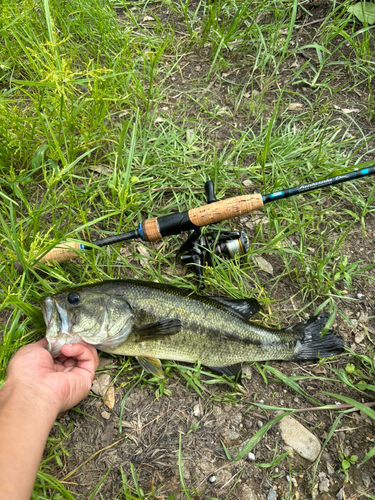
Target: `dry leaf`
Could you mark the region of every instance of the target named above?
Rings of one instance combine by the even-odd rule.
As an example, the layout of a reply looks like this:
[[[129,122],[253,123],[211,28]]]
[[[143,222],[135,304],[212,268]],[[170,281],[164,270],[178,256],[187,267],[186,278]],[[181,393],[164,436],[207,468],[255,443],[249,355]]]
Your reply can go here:
[[[338,110],[340,110],[347,114],[354,113],[354,112],[358,112],[361,110],[354,108],[351,109],[347,108],[342,108],[336,105],[333,107]]]
[[[303,105],[299,103],[292,103],[288,106],[288,110],[294,110],[303,108]]]
[[[245,187],[250,188],[248,187],[253,187],[254,185],[249,179],[245,179],[242,183]]]
[[[106,374],[103,374],[96,376],[92,384],[91,391],[100,396],[104,396],[111,382],[111,378],[110,375]]]
[[[139,245],[135,248],[137,248],[137,252],[141,255],[145,256],[150,257],[150,254],[146,247]]]
[[[251,96],[251,93],[250,92],[246,92],[243,96],[247,99]]]
[[[272,266],[267,260],[260,256],[254,256],[253,259],[256,263],[261,269],[269,274],[273,275],[273,268]]]
[[[143,19],[143,21],[153,21],[154,19],[153,17],[149,16],[145,16]]]
[[[106,392],[104,402],[106,406],[110,409],[111,409],[114,407],[115,399],[115,394],[114,387],[112,386],[110,386]]]
[[[99,367],[102,367],[111,365],[115,363],[115,361],[111,358],[109,358],[101,356],[99,359]]]
[[[95,166],[89,166],[88,169],[100,174],[109,175],[110,175],[113,173],[113,169],[99,165]]]
[[[155,124],[164,122],[165,120],[162,118],[161,117],[157,117],[154,121]]]

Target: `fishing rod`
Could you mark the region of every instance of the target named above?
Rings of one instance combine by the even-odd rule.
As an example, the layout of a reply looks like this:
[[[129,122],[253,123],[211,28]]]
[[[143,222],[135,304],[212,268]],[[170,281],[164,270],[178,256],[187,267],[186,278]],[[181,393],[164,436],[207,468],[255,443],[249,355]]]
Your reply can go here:
[[[138,228],[128,232],[93,241],[91,244],[81,244],[74,242],[61,243],[41,257],[36,265],[52,260],[63,262],[77,257],[79,250],[93,250],[93,246],[102,247],[133,239],[139,239],[149,242],[155,242],[166,236],[176,235],[186,231],[197,230],[203,227],[246,214],[262,208],[267,203],[288,198],[293,196],[349,181],[370,176],[375,174],[375,166],[369,167],[315,182],[282,190],[264,195],[256,193],[251,195],[242,195],[217,201],[214,193],[212,181],[206,181],[205,188],[207,199],[207,205],[185,211],[156,218],[147,219],[139,224]],[[16,267],[23,269],[19,262]]]

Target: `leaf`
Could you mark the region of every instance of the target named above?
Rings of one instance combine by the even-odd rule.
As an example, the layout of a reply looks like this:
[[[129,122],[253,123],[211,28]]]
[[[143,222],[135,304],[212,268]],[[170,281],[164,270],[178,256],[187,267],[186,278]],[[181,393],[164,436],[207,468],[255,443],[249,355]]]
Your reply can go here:
[[[256,263],[260,269],[266,272],[271,275],[273,275],[273,268],[272,266],[267,260],[260,256],[254,256],[253,259]]]
[[[375,3],[369,2],[359,2],[356,4],[348,7],[348,12],[354,14],[362,23],[375,24]]]
[[[50,147],[46,144],[43,144],[37,149],[32,159],[31,166],[32,164],[32,168],[37,168],[41,165],[43,160],[44,154],[48,149]]]
[[[103,374],[96,376],[92,384],[91,390],[96,394],[103,397],[106,393],[109,386],[111,382],[111,378],[110,375],[106,374]]]
[[[104,399],[104,401],[105,405],[110,409],[113,409],[115,401],[115,393],[114,388],[115,387],[111,386],[107,389]]]

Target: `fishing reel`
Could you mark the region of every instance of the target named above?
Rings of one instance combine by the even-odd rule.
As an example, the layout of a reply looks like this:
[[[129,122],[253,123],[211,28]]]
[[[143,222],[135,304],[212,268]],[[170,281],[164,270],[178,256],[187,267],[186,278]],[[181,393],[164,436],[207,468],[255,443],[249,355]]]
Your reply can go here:
[[[249,251],[249,240],[246,234],[242,231],[236,231],[232,232],[223,230],[202,234],[200,228],[189,231],[189,236],[177,252],[177,261],[184,265],[190,265],[196,274],[200,289],[204,288],[202,277],[202,270],[205,265],[212,266],[212,254],[230,259],[234,259],[236,255],[243,255]],[[212,181],[206,181],[205,188],[208,204],[218,201],[215,196]]]
[[[212,266],[212,254],[230,259],[234,259],[236,255],[244,255],[249,249],[249,240],[247,236],[243,231],[239,232],[221,231],[202,234],[200,229],[189,232],[189,237],[180,248],[177,253],[177,261],[184,265],[191,265],[197,277],[200,289],[204,289],[204,285],[202,279],[202,270],[205,265]]]

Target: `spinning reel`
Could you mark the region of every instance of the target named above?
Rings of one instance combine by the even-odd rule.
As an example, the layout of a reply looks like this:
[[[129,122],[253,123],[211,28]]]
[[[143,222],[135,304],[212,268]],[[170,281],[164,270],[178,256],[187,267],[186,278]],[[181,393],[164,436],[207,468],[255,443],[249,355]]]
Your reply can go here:
[[[202,290],[204,286],[202,279],[202,269],[205,265],[212,266],[212,254],[232,259],[237,255],[243,255],[249,251],[249,240],[247,236],[244,232],[217,231],[205,234],[201,234],[201,229],[199,228],[189,232],[189,237],[178,250],[176,259],[184,265],[191,265],[197,276],[199,286]],[[205,188],[208,204],[218,201],[215,196],[212,181],[206,181]]]

